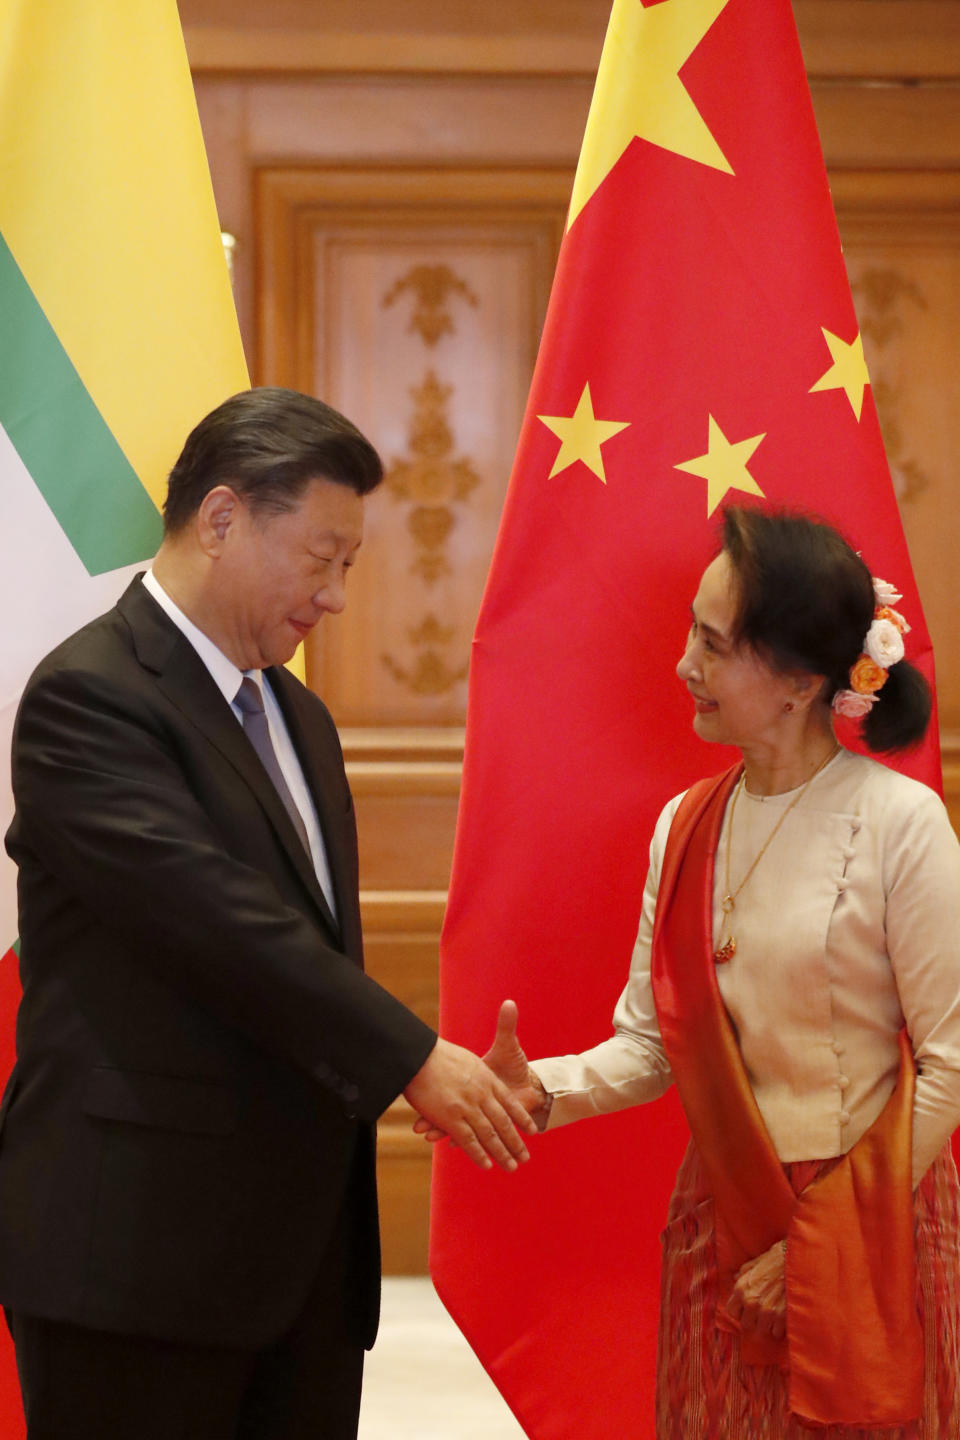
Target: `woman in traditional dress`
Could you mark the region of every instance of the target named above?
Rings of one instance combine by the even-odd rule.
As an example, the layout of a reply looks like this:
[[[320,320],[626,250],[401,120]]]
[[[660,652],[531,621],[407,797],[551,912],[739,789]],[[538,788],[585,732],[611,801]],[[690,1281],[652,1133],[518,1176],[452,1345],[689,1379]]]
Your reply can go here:
[[[903,658],[907,621],[894,607],[899,598],[830,527],[796,516],[733,508],[725,511],[721,552],[706,569],[692,606],[692,625],[677,673],[690,692],[698,736],[739,748],[743,763],[670,801],[655,828],[637,942],[610,1038],[584,1054],[527,1062],[515,1037],[516,1009],[506,1002],[489,1062],[537,1108],[543,1129],[653,1099],[676,1082],[693,1136],[679,1173],[664,1232],[657,1410],[658,1440],[783,1440],[831,1436],[862,1440],[956,1440],[960,1433],[960,1195],[948,1141],[960,1118],[960,851],[941,800],[927,787],[840,745],[833,732],[834,711],[858,718],[869,750],[892,752],[918,742],[930,719],[930,697],[924,678]]]

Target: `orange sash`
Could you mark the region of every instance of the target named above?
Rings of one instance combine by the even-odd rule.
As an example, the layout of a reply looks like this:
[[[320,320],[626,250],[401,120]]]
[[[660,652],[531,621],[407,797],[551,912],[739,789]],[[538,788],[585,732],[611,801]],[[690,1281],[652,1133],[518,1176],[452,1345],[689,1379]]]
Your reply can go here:
[[[892,1426],[922,1413],[923,1339],[916,1308],[911,1159],[914,1064],[906,1034],[901,1034],[901,1062],[898,1083],[879,1117],[847,1155],[797,1197],[788,1182],[754,1098],[733,1029],[719,993],[713,957],[713,868],[726,802],[739,776],[740,767],[697,784],[685,795],[672,824],[663,860],[652,946],[652,981],[663,1043],[714,1200],[721,1287],[728,1294],[741,1265],[787,1238],[787,1338],[784,1343],[745,1334],[742,1355],[751,1364],[777,1363],[789,1371],[789,1408],[810,1425]]]

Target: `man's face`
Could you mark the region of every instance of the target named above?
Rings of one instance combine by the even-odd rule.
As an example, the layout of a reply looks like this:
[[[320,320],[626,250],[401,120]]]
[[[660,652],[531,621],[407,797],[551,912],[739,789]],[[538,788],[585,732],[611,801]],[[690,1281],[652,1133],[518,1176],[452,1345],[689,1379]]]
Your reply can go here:
[[[256,513],[242,501],[238,501],[230,519],[217,566],[216,600],[225,652],[244,670],[285,663],[324,613],[339,613],[344,608],[346,577],[363,537],[363,499],[347,486],[322,478],[311,479],[294,509],[278,513]]]

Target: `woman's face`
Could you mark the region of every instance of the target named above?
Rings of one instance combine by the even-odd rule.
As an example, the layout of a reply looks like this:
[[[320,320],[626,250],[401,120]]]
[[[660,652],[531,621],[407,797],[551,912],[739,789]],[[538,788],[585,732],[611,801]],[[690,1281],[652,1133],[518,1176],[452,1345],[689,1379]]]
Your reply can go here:
[[[732,641],[737,607],[736,577],[726,553],[721,553],[704,571],[692,608],[692,620],[685,651],[677,667],[677,673],[687,686],[695,705],[694,729],[703,740],[743,747],[782,743],[784,724],[796,704],[797,678],[775,672],[748,644],[737,645]]]

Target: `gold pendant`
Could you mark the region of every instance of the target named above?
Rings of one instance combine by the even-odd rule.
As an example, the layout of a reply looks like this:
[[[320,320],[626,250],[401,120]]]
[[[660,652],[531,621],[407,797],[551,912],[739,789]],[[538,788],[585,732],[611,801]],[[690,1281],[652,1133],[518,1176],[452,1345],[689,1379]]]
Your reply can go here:
[[[736,939],[730,934],[714,953],[714,960],[717,965],[729,962],[736,953]],[[721,911],[725,917],[729,917],[735,906],[735,899],[733,895],[728,893],[721,901]]]

